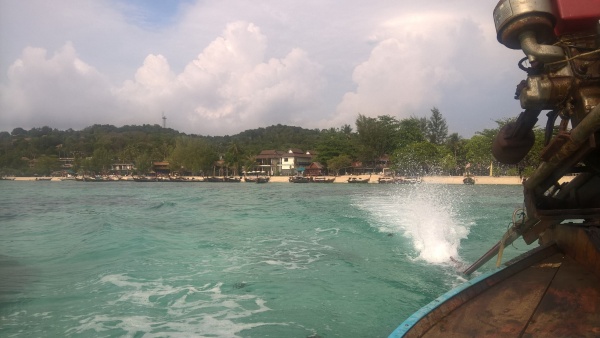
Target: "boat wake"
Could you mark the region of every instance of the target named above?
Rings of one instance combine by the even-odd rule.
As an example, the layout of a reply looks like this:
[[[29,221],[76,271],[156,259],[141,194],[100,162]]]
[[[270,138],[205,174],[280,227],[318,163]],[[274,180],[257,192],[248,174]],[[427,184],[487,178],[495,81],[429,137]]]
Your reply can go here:
[[[99,288],[110,290],[109,294],[113,300],[97,301],[95,312],[77,317],[79,325],[67,330],[68,335],[96,335],[112,331],[112,335],[155,337],[191,336],[196,337],[240,337],[240,332],[264,325],[286,325],[281,323],[252,322],[244,324],[244,320],[256,314],[270,310],[266,305],[266,301],[248,292],[223,292],[224,286],[223,282],[197,284],[197,276],[188,276],[169,279],[147,280],[130,277],[124,274],[112,274],[101,277],[98,283]],[[247,283],[241,282],[235,284],[230,288],[239,289],[246,287]]]
[[[373,226],[377,227],[379,231],[390,234],[400,234],[409,240],[413,250],[412,258],[434,264],[440,264],[458,266],[462,264],[459,254],[460,242],[468,236],[470,224],[460,219],[459,207],[463,198],[458,190],[449,190],[446,186],[438,185],[417,185],[413,186],[402,186],[397,189],[388,191],[386,195],[370,196],[356,204],[372,215]]]

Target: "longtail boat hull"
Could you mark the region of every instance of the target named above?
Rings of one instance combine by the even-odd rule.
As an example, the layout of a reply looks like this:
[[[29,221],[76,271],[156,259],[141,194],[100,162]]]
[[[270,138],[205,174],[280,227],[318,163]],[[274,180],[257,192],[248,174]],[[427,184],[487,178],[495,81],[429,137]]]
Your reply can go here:
[[[500,262],[503,248],[521,236],[526,244],[539,243],[539,247],[492,272],[472,279],[465,285],[442,296],[410,317],[395,330],[390,337],[600,337],[600,66],[600,0],[577,1],[567,0],[500,0],[493,14],[499,42],[512,49],[521,49],[527,57],[519,62],[520,68],[526,71],[527,78],[517,86],[516,97],[524,110],[516,119],[505,124],[499,131],[491,147],[492,154],[501,163],[519,166],[534,145],[536,125],[542,110],[549,110],[545,131],[544,147],[537,159],[541,164],[523,182],[524,209],[520,221],[515,221],[499,242],[463,272],[468,276],[497,255]],[[576,175],[569,182],[559,183],[566,175]],[[529,60],[529,68],[522,66],[525,60]]]
[[[477,337],[492,336],[515,337],[597,337],[600,333],[600,250],[596,242],[600,233],[597,229],[592,232],[562,224],[557,229],[561,234],[556,238],[563,243],[553,243],[539,247],[509,262],[504,266],[475,278],[441,296],[405,320],[389,337]],[[580,258],[574,260],[573,255]]]

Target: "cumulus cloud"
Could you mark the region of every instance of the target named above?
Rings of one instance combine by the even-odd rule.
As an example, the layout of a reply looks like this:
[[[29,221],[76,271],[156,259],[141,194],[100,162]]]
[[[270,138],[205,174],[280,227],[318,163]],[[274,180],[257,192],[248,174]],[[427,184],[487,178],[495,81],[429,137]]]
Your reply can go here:
[[[494,124],[492,120],[516,114],[518,103],[510,103],[514,87],[523,76],[514,65],[520,55],[501,46],[496,41],[491,12],[494,4],[464,0],[430,3],[387,1],[366,4],[358,0],[349,0],[340,7],[318,1],[296,2],[290,1],[224,2],[187,1],[140,5],[122,1],[60,0],[51,4],[41,0],[29,0],[24,2],[0,2],[0,130],[37,127],[44,124],[57,128],[82,128],[94,123],[127,124],[161,123],[162,112],[166,115],[169,127],[188,133],[223,135],[278,123],[313,128],[330,128],[353,123],[359,113],[371,116],[387,114],[401,118],[427,115],[433,106],[437,106],[448,121],[450,129],[466,135]],[[481,111],[484,106],[494,106],[496,111]]]
[[[318,102],[319,90],[323,84],[319,66],[310,60],[304,51],[296,48],[283,58],[266,60],[265,54],[267,39],[253,23],[236,22],[227,26],[223,34],[211,43],[177,75],[173,73],[165,57],[161,55],[149,55],[136,73],[134,80],[127,81],[114,91],[122,107],[126,107],[127,113],[134,120],[139,113],[160,109],[176,121],[176,127],[197,133],[212,133],[217,130],[222,133],[240,132],[242,128],[254,128],[275,123],[305,122]]]
[[[3,123],[17,125],[35,119],[38,124],[59,127],[84,127],[93,123],[138,124],[142,121],[158,121],[158,116],[165,112],[172,128],[200,134],[230,133],[277,123],[307,123],[316,109],[323,82],[319,65],[311,61],[302,49],[294,49],[281,59],[266,59],[267,40],[255,24],[244,22],[235,22],[228,25],[222,35],[211,43],[177,75],[163,55],[148,55],[131,79],[119,85],[112,85],[95,69],[79,59],[73,45],[68,43],[50,58],[44,49],[28,47],[9,70],[8,84],[0,86]]]
[[[0,119],[0,125],[28,125],[33,121],[37,126],[63,124],[61,120],[66,118],[72,125],[85,125],[97,121],[102,122],[102,113],[111,109],[110,91],[107,80],[95,69],[78,58],[72,43],[68,43],[50,57],[45,49],[29,47],[24,49],[19,59],[15,61],[8,70],[8,84],[0,86],[0,105],[2,112]]]
[[[394,18],[383,23],[370,37],[370,41],[375,45],[367,60],[355,68],[352,78],[356,85],[356,90],[346,93],[336,109],[335,121],[351,123],[358,113],[372,117],[387,114],[401,118],[413,116],[426,116],[433,106],[445,106],[448,101],[462,95],[467,101],[462,101],[465,106],[473,103],[473,99],[481,95],[478,89],[484,84],[489,85],[497,75],[491,73],[489,66],[497,58],[489,51],[494,35],[488,39],[484,38],[482,24],[471,19],[451,14],[431,12],[425,12]]]

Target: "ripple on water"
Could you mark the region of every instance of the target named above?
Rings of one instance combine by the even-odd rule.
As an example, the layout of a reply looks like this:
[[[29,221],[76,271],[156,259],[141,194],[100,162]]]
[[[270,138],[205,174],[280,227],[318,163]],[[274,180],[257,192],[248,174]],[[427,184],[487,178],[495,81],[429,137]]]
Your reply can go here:
[[[280,323],[243,323],[242,319],[270,310],[263,299],[250,293],[234,294],[226,294],[222,292],[223,282],[198,284],[194,275],[186,278],[148,280],[136,278],[123,274],[103,275],[97,283],[100,293],[108,296],[98,300],[97,305],[102,314],[93,312],[78,318],[79,325],[68,329],[66,334],[85,334],[107,332],[131,336],[141,333],[145,336],[154,337],[169,336],[178,332],[185,332],[186,336],[225,337],[238,337],[241,331],[265,325],[285,325]]]

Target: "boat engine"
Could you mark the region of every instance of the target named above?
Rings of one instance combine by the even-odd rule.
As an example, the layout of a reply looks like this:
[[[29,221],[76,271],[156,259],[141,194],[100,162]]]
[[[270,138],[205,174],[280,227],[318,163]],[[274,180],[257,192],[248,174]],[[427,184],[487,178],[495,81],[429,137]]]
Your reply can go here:
[[[528,76],[517,85],[515,97],[524,110],[514,122],[507,123],[499,132],[492,146],[492,153],[497,160],[506,164],[517,164],[527,155],[534,143],[534,128],[542,111],[546,111],[545,146],[541,155],[541,164],[532,175],[523,182],[526,216],[521,224],[516,224],[497,247],[488,253],[497,252],[521,235],[527,244],[539,239],[542,244],[557,240],[553,235],[553,228],[567,220],[576,220],[576,225],[595,231],[600,248],[600,10],[600,0],[500,0],[493,12],[498,41],[509,48],[522,51],[525,55],[517,64]],[[484,257],[464,272],[469,274],[491,257]],[[559,183],[564,176],[575,176],[570,182]]]

